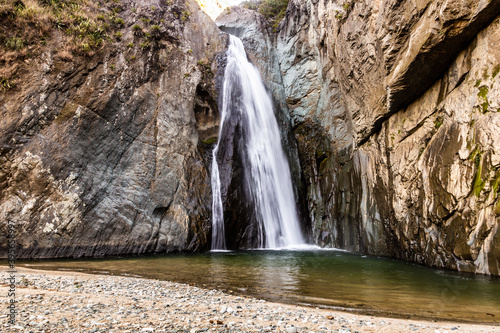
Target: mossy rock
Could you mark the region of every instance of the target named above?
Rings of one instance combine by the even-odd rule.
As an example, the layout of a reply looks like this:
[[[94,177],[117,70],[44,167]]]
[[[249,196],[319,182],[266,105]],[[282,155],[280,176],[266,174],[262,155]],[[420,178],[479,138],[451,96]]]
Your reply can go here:
[[[500,65],[496,65],[493,70],[492,74],[492,78],[495,78],[496,76],[500,71]]]
[[[497,170],[495,177],[492,181],[491,183],[491,187],[493,191],[495,194],[500,196],[500,187],[499,189],[500,181],[500,172],[498,171]]]
[[[489,89],[487,86],[483,85],[484,86],[479,87],[479,91],[477,95],[482,101],[482,102],[480,105],[483,113],[485,113],[487,112],[489,107],[489,103],[487,95],[488,95]]]
[[[500,198],[499,198],[496,203],[494,208],[494,212],[496,215],[500,215]]]
[[[210,145],[216,143],[218,139],[217,137],[213,137],[205,140],[202,140],[202,143],[206,145]]]
[[[478,198],[485,185],[485,181],[483,181],[482,177],[483,161],[482,157],[482,153],[478,153],[475,157],[475,161],[474,161],[477,168],[476,176],[475,179],[473,187],[473,192]]]
[[[61,123],[70,119],[74,116],[79,105],[71,102],[67,102],[56,119],[57,123]]]

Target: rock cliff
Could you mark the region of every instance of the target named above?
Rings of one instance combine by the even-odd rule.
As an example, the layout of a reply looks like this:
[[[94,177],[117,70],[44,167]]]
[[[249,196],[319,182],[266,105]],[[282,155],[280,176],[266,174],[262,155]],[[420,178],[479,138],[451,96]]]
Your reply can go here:
[[[291,0],[285,18],[279,26],[276,45],[286,96],[299,146],[300,158],[308,186],[308,205],[313,223],[313,236],[316,243],[366,253],[391,256],[433,266],[490,274],[500,274],[500,131],[499,87],[500,55],[496,46],[500,44],[500,3],[496,1],[343,1]]]
[[[3,257],[6,252],[6,225],[9,220],[15,222],[18,233],[18,257],[29,258],[113,255],[203,249],[209,248],[211,223],[210,205],[211,201],[207,154],[218,127],[217,91],[214,76],[217,72],[219,55],[225,51],[227,39],[194,1],[158,0],[139,2],[123,0],[117,5],[99,3],[97,20],[103,20],[109,15],[121,28],[107,44],[92,55],[61,56],[57,51],[60,45],[67,42],[65,35],[57,31],[46,38],[46,45],[37,57],[27,60],[28,66],[17,86],[0,95],[0,165],[0,241]],[[17,11],[25,13],[31,2],[19,3],[16,8],[1,17],[4,27]],[[87,24],[98,22],[87,20]]]
[[[276,114],[292,171],[304,230],[316,244],[364,253],[389,256],[433,266],[500,276],[500,1],[477,0],[453,1],[435,0],[405,1],[393,0],[290,0],[287,12],[275,35],[257,12],[234,7],[217,20],[221,29],[241,37],[253,63],[259,68],[276,102]],[[121,29],[114,40],[90,55],[69,56],[57,48],[68,41],[63,33],[56,31],[48,39],[43,34],[40,56],[29,58],[31,49],[24,48],[18,36],[1,42],[25,51],[18,85],[0,95],[0,255],[5,256],[7,221],[14,221],[18,229],[19,257],[94,256],[208,249],[211,229],[210,153],[218,132],[218,88],[227,38],[193,1],[153,0],[139,3],[121,0],[119,7],[98,7]],[[234,246],[246,246],[240,242],[245,226],[237,224],[246,219],[236,155],[226,156],[237,167],[226,172],[226,207],[233,215]],[[7,29],[11,16],[27,7],[21,1],[6,12],[0,5],[0,29]],[[2,86],[12,88],[10,82],[2,77],[10,53],[0,57]]]

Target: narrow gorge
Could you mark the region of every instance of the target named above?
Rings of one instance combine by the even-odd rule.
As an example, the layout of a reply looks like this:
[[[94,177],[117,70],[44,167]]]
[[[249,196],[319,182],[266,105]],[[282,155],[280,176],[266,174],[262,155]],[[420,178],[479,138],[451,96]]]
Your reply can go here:
[[[399,259],[434,267],[500,276],[500,5],[500,1],[388,0],[289,0],[283,19],[275,25],[246,3],[226,9],[214,22],[194,0],[98,1],[85,7],[86,16],[76,23],[59,17],[60,27],[47,29],[28,11],[47,11],[43,1],[27,0],[0,3],[1,82],[0,109],[0,256],[7,257],[7,226],[10,220],[17,226],[19,258],[99,257],[117,255],[275,247],[304,241],[318,246]],[[258,183],[244,170],[250,163],[243,137],[250,135],[234,111],[224,115],[224,82],[227,77],[229,33],[242,40],[249,61],[258,69],[267,90],[257,94],[271,96],[265,109],[274,111],[278,133],[272,137],[260,136],[259,147],[272,148],[271,156],[287,162],[290,168],[273,171],[292,181],[288,185],[280,181],[272,192],[285,198],[253,200]],[[262,222],[258,208],[282,199],[286,201],[282,209],[266,208],[275,219],[292,220],[297,232],[286,236],[294,241],[266,243],[261,236]],[[246,103],[241,96],[248,86],[233,92],[236,103]],[[286,235],[292,228],[281,225],[273,235]],[[223,229],[224,241],[212,237]],[[213,215],[220,216],[217,228],[213,228]],[[266,132],[257,126],[252,135]]]

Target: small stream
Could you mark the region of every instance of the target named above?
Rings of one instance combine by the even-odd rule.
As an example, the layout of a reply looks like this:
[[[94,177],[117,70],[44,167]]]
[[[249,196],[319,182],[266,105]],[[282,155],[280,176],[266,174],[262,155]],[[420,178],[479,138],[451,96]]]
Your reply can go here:
[[[180,282],[208,288],[215,288],[279,302],[336,308],[368,314],[417,319],[440,319],[482,323],[500,323],[500,278],[433,269],[396,260],[360,255],[334,250],[282,251],[270,250],[230,252],[213,252],[198,254],[180,254],[160,256],[80,260],[21,261],[18,265],[36,269],[67,270],[104,274],[136,276]]]

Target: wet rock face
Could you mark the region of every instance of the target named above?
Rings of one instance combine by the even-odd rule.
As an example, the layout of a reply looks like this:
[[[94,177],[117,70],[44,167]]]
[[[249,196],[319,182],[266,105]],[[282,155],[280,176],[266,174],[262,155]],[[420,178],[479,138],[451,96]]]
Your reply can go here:
[[[68,62],[55,58],[50,50],[43,55],[22,86],[1,96],[0,117],[1,138],[0,145],[0,243],[3,257],[6,252],[6,225],[8,220],[15,221],[18,233],[18,258],[38,257],[96,256],[128,253],[147,253],[209,248],[211,227],[210,212],[211,196],[208,166],[205,151],[210,149],[209,144],[202,142],[212,137],[218,124],[217,95],[213,77],[217,71],[216,56],[225,50],[225,38],[194,1],[154,2],[141,3],[121,1],[123,9],[120,15],[125,21],[122,40],[107,45],[105,49],[91,58],[81,58]],[[142,38],[133,32],[132,25],[138,23],[141,16],[159,24],[157,43],[145,48],[139,47]],[[181,18],[183,12],[191,13],[188,17]],[[130,50],[128,43],[137,45]]]
[[[281,141],[289,162],[293,183],[299,218],[306,239],[310,238],[311,226],[306,204],[306,188],[303,176],[302,169],[298,154],[297,143],[292,130],[288,107],[286,101],[282,78],[274,41],[274,36],[263,17],[257,12],[239,7],[233,7],[217,18],[216,23],[222,31],[239,37],[242,41],[250,61],[258,68],[266,85],[273,97],[275,105],[275,113],[281,132]],[[241,155],[235,153],[231,166],[225,171],[232,174],[226,177],[231,185],[225,207],[225,216],[226,234],[232,238],[226,240],[228,244],[233,244],[232,248],[238,248],[237,244],[244,248],[257,247],[257,224],[256,217],[250,212],[254,209],[248,206],[248,199],[250,194],[245,192],[244,175],[242,165],[243,161]],[[241,142],[237,144],[230,144],[230,148],[236,145],[241,153],[245,148]],[[241,133],[235,133],[237,141],[241,139]],[[230,171],[232,167],[234,171]]]
[[[292,0],[279,28],[276,45],[283,81],[308,190],[308,206],[313,225],[313,238],[318,245],[344,248],[365,253],[388,255],[429,265],[488,274],[500,274],[500,208],[498,143],[500,55],[496,46],[500,42],[499,27],[500,2],[471,1],[465,5],[463,1],[363,1],[333,2]]]

